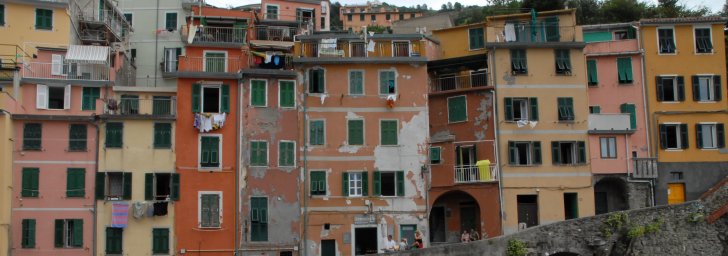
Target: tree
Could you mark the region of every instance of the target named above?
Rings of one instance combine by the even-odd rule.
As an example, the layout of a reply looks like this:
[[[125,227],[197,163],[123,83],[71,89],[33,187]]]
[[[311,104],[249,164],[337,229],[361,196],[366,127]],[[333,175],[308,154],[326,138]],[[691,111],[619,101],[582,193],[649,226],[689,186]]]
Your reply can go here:
[[[463,7],[461,3],[457,2],[455,2],[454,7],[454,9],[459,11],[462,10]]]
[[[601,12],[602,7],[602,3],[597,0],[573,0],[568,3],[568,7],[576,9],[577,24],[597,24],[602,22],[603,20]]]
[[[725,16],[728,15],[728,0],[725,1],[727,2],[723,5],[722,12],[720,14],[721,16]]]
[[[333,30],[342,30],[343,28],[343,21],[341,20],[339,16],[341,5],[339,2],[335,2],[330,5],[329,19],[330,17],[330,29]]]
[[[646,4],[635,0],[607,0],[602,3],[601,15],[603,20],[599,22],[607,22],[611,23],[616,22],[629,22],[636,21],[640,19],[644,16],[648,17],[651,15],[645,15],[648,10]]]
[[[447,5],[447,9],[449,10],[453,10],[453,6],[451,2],[448,2]]]
[[[444,3],[441,7],[440,11],[443,12],[443,11],[447,11],[448,9],[447,5],[445,4]]]
[[[537,11],[544,11],[564,9],[565,4],[565,0],[523,0],[522,7],[525,8],[532,8],[536,10]]]

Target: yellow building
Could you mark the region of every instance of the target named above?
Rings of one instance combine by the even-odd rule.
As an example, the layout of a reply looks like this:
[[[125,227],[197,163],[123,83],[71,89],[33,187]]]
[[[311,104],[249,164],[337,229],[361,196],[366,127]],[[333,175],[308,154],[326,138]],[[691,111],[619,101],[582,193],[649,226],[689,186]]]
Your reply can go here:
[[[483,42],[478,40],[484,40],[485,36],[483,33],[485,30],[485,22],[477,23],[446,28],[432,31],[432,35],[440,41],[440,55],[438,59],[447,59],[481,54],[485,54],[486,50],[482,45]]]
[[[649,19],[640,21],[640,31],[641,45],[645,58],[645,82],[648,119],[650,126],[649,135],[652,149],[658,161],[658,176],[655,191],[656,204],[676,203],[696,199],[716,182],[728,175],[728,168],[725,164],[728,160],[728,152],[725,148],[725,136],[724,125],[728,120],[728,106],[726,102],[726,63],[723,30],[727,18],[719,17],[699,17],[691,18]]]
[[[122,250],[124,255],[168,255],[174,253],[174,202],[179,199],[179,176],[175,172],[174,134],[176,103],[173,87],[169,92],[145,92],[144,88],[136,89],[114,87],[114,96],[108,97],[117,103],[114,111],[105,106],[100,127],[99,146],[99,169],[95,179],[97,207],[96,222],[97,235],[96,254],[104,255]],[[121,210],[127,209],[126,225],[122,227],[112,221],[113,207]],[[106,106],[111,100],[99,100],[100,104]],[[106,243],[114,240],[114,244]]]
[[[594,214],[594,195],[592,187],[588,147],[588,113],[586,67],[583,52],[584,44],[580,25],[576,26],[575,9],[487,17],[486,46],[488,50],[489,67],[496,88],[497,102],[497,133],[499,161],[502,172],[503,226],[505,234],[513,233],[522,228],[565,220]]]

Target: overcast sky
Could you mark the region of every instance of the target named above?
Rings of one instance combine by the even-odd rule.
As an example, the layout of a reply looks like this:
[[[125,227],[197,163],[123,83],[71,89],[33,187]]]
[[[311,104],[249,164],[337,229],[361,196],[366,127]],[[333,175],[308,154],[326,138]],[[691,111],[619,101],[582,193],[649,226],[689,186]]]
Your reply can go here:
[[[383,2],[386,2],[400,6],[414,6],[418,4],[426,3],[430,7],[436,10],[449,1],[453,3],[458,2],[466,6],[471,5],[483,5],[486,0],[459,0],[455,1],[451,0],[430,0],[426,1],[418,0],[395,0],[385,1],[379,0]],[[680,3],[689,6],[687,7],[708,6],[713,12],[717,12],[721,10],[722,6],[725,2],[722,0],[681,0]],[[206,3],[221,7],[236,6],[262,2],[259,0],[206,0]],[[342,5],[351,4],[361,4],[366,3],[366,0],[341,0],[339,1]],[[649,2],[657,3],[657,0],[646,0]],[[337,0],[329,0],[332,2],[337,2]]]

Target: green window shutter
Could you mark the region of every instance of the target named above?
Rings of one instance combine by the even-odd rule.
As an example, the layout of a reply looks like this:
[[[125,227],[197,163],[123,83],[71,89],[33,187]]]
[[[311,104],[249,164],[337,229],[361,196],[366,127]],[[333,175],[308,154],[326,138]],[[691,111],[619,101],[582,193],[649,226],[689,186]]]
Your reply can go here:
[[[633,81],[633,77],[632,68],[631,58],[627,57],[628,58],[619,58],[617,59],[618,69],[618,75],[619,83],[630,83]]]
[[[483,28],[471,28],[473,29],[469,29],[469,48],[470,50],[479,49],[484,47],[483,34]]]
[[[541,143],[538,141],[534,141],[536,142],[532,142],[533,152],[533,164],[537,164],[537,165],[542,163],[542,156]]]
[[[380,196],[381,194],[381,173],[378,171],[374,171],[373,176],[373,185],[374,189],[373,194],[375,196]]]
[[[35,244],[36,224],[36,220],[34,219],[23,219],[22,222],[22,238],[21,244],[22,248],[35,248]]]
[[[514,141],[508,141],[508,147],[509,151],[508,160],[510,165],[516,165],[517,163],[515,158],[517,154],[517,149]]]
[[[686,149],[689,148],[688,135],[688,129],[687,124],[680,124],[680,136],[682,149]]]
[[[324,145],[325,141],[324,122],[323,120],[314,120],[309,123],[310,129],[309,127],[310,131],[309,143],[312,145]]]
[[[169,123],[155,123],[154,126],[154,148],[171,148],[171,124]]]
[[[450,123],[454,122],[467,121],[466,100],[466,96],[457,96],[453,97],[447,99],[448,103],[448,120]]]
[[[211,195],[201,195],[200,202],[200,207],[201,224],[200,222],[201,227],[211,227]]]
[[[108,254],[118,254],[122,253],[122,238],[123,240],[122,234],[123,228],[118,228],[106,227],[106,247],[105,252]]]
[[[105,198],[105,179],[106,177],[105,173],[101,172],[97,172],[95,176],[95,196],[96,200],[104,200]]]
[[[538,121],[539,117],[538,104],[538,99],[534,97],[530,98],[529,99],[530,111],[529,116],[531,121]]]
[[[285,142],[281,141],[283,142],[279,142],[279,166],[295,166],[295,143],[293,142]]]
[[[220,111],[224,113],[229,113],[230,109],[230,90],[229,85],[225,84],[224,84],[222,85],[221,86],[221,92],[220,107]]]
[[[396,93],[396,85],[395,72],[393,71],[380,71],[379,74],[379,81],[380,85],[379,94],[387,94]]]
[[[268,226],[267,228],[268,217],[267,198],[259,197],[253,197],[250,204],[251,206],[251,241],[268,241]]]
[[[172,31],[177,29],[177,14],[176,12],[172,12],[170,13],[166,13],[166,22],[165,27],[168,31]]]
[[[38,123],[27,123],[24,125],[23,136],[23,150],[42,150],[42,125]]]
[[[666,149],[667,147],[667,129],[666,125],[662,124],[659,125],[660,144],[660,148],[662,149]]]
[[[721,78],[720,74],[715,76],[713,76],[714,96],[714,100],[717,101],[721,101],[723,92],[722,93]]]
[[[193,84],[192,87],[192,92],[191,96],[192,104],[192,111],[193,113],[197,113],[201,112],[201,85],[199,84]]]
[[[281,108],[282,107],[294,107],[295,105],[295,89],[294,82],[290,81],[280,81],[280,94],[279,99]]]
[[[87,148],[87,126],[84,124],[71,124],[69,131],[69,150],[74,151],[85,151]]]
[[[362,196],[368,196],[369,192],[368,181],[368,172],[362,172]]]
[[[126,200],[131,200],[132,180],[132,173],[123,173],[123,199]]]
[[[252,166],[266,166],[268,165],[267,156],[267,142],[259,141],[254,141],[250,143],[250,161]]]
[[[696,136],[696,140],[697,148],[703,148],[703,144],[702,142],[703,138],[702,129],[702,124],[695,124]]]
[[[317,92],[322,93],[326,92],[325,91],[325,73],[323,69],[318,69],[314,71],[317,75],[317,84],[318,84],[317,88]]]
[[[589,113],[594,114],[599,114],[600,112],[600,108],[601,110],[600,106],[591,106],[591,112]]]
[[[171,194],[170,196],[173,201],[179,201],[180,197],[180,174],[176,173],[173,173],[171,177],[172,177],[171,184]]]
[[[157,254],[168,254],[169,252],[169,229],[165,228],[154,228],[152,233],[153,233],[152,253]]]
[[[636,104],[631,104],[625,103],[620,105],[620,109],[621,113],[629,113],[630,115],[630,129],[636,129],[637,122],[636,109]]]
[[[54,224],[54,247],[57,248],[62,248],[64,245],[63,234],[64,236],[64,220],[62,219],[55,219]]]
[[[435,164],[440,163],[441,159],[441,152],[439,147],[430,147],[430,162],[431,164]]]
[[[664,97],[664,90],[662,82],[662,77],[658,76],[655,77],[656,91],[656,97],[657,101],[663,101]]]
[[[83,245],[83,220],[81,219],[74,219],[73,222],[73,228],[72,232],[73,236],[73,244],[71,244],[75,247],[82,247]]]
[[[106,147],[109,148],[121,148],[123,144],[123,123],[111,123],[111,122],[106,124]]]
[[[585,142],[583,141],[579,141],[577,142],[578,158],[578,163],[586,163],[586,151]]]
[[[154,173],[145,173],[145,200],[154,200]]]
[[[725,133],[724,124],[722,123],[717,123],[716,126],[717,147],[720,148],[725,148]]]
[[[380,122],[380,134],[381,140],[380,144],[383,145],[398,145],[397,130],[398,121],[394,120],[385,120]]]
[[[342,172],[342,196],[349,196],[349,177],[348,173],[344,172],[343,174]]]
[[[553,164],[562,164],[559,153],[560,151],[560,143],[556,141],[554,141],[551,143],[552,147],[552,160]]]
[[[396,174],[396,190],[397,196],[404,196],[405,194],[405,188],[404,183],[405,185],[405,180],[404,171],[397,171]]]
[[[363,94],[363,72],[361,71],[350,71],[349,74],[349,94],[354,95],[359,95]]]
[[[505,99],[504,97],[504,116],[506,121],[513,121],[513,113],[512,98],[510,98],[506,97]]]
[[[38,197],[39,193],[39,168],[22,168],[22,186],[21,197]]]
[[[200,144],[201,149],[200,164],[203,167],[220,167],[219,158],[219,137],[209,136],[203,136],[200,141],[201,145]]]
[[[67,188],[66,197],[81,197],[85,196],[85,169],[79,168],[68,168],[67,173]]]
[[[252,80],[251,83],[251,105],[254,106],[265,106],[267,105],[266,94],[266,82],[262,80]]]
[[[588,77],[588,81],[589,85],[596,85],[598,84],[597,65],[597,61],[592,59],[593,60],[587,60]]]
[[[348,144],[351,145],[362,145],[364,144],[363,137],[363,133],[364,133],[363,129],[364,121],[362,120],[348,120]]]
[[[0,5],[0,26],[4,26],[5,24],[5,5]]]
[[[678,101],[684,101],[685,99],[684,78],[683,76],[679,76],[677,77],[678,93]]]
[[[546,29],[546,41],[549,42],[558,42],[560,39],[560,35],[559,18],[557,17],[546,17],[548,18],[544,18],[544,21]]]
[[[97,99],[100,97],[100,88],[90,87],[84,87],[82,91],[82,110],[95,110],[96,108],[95,104]]]

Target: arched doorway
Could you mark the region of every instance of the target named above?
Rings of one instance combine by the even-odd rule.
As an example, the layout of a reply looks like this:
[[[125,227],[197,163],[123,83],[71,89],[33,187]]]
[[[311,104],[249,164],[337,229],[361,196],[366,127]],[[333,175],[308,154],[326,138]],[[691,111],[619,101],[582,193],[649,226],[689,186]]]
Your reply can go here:
[[[481,220],[480,211],[480,207],[476,199],[469,194],[462,191],[451,191],[442,195],[436,199],[431,209],[429,223],[430,228],[429,237],[431,243],[445,243],[460,242],[460,234],[464,230],[469,230],[473,229],[480,232],[481,228],[480,226]]]
[[[598,181],[594,186],[595,200],[595,208],[596,214],[601,214],[616,211],[620,211],[630,209],[627,200],[628,196],[627,191],[628,191],[627,184],[623,179],[616,177],[605,177]]]

